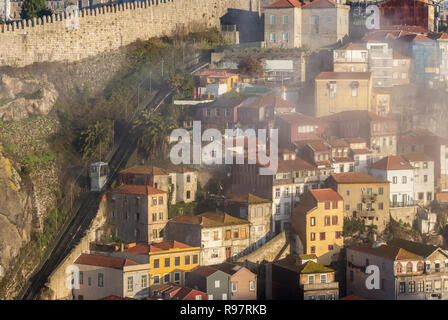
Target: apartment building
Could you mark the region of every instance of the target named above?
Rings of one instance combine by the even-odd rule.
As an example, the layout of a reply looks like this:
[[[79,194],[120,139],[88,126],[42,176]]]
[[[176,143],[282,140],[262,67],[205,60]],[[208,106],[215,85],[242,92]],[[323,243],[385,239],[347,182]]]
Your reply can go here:
[[[363,246],[347,248],[347,293],[370,299],[381,300],[443,300],[448,298],[447,259],[446,252],[439,248],[418,243],[411,242],[399,239],[395,239],[386,245],[377,244],[373,247]],[[380,272],[379,289],[373,290],[366,288],[366,279],[368,275],[365,271],[368,265],[378,266]]]
[[[315,79],[315,100],[314,117],[320,117],[350,110],[361,110],[370,111],[371,107],[372,84],[370,72],[321,72]]]
[[[301,195],[309,189],[317,189],[321,181],[320,172],[316,167],[300,158],[293,152],[289,150],[279,150],[278,168],[275,175],[260,175],[260,168],[263,166],[258,163],[254,164],[232,164],[232,192],[237,193],[244,193],[249,192],[272,201],[272,221],[271,230],[275,235],[286,229],[290,228],[291,220],[291,211],[294,206],[299,200]]]
[[[348,35],[349,21],[349,13],[350,7],[332,0],[317,0],[310,2],[302,2],[295,0],[279,0],[269,4],[265,8],[265,41],[267,47],[272,47],[291,48],[304,46],[313,51],[323,47],[334,45],[341,41]]]
[[[369,70],[372,75],[372,87],[392,87],[393,83],[393,49],[388,46],[390,45],[386,42],[381,42],[374,40],[367,40],[366,47],[369,52]]]
[[[94,254],[82,253],[74,262],[75,270],[73,275],[74,283],[74,288],[72,292],[74,300],[97,300],[108,296],[113,295],[123,298],[131,298],[142,299],[149,296],[149,264],[140,264],[130,259]]]
[[[121,185],[108,193],[108,203],[110,218],[116,229],[116,236],[124,242],[135,242],[140,241],[147,242],[163,240],[165,227],[168,221],[167,198],[167,192],[152,187],[148,185]]]
[[[412,58],[404,54],[403,54],[396,50],[393,51],[392,84],[393,86],[398,85],[405,85],[410,83],[411,70],[411,66]]]
[[[332,173],[333,169],[331,159],[331,147],[322,140],[315,140],[307,143],[301,148],[299,150],[299,155],[306,161],[314,165],[319,171],[320,178],[324,180]]]
[[[239,258],[241,256],[248,253],[250,245],[250,238],[248,233],[250,229],[250,225],[249,221],[243,219],[237,218],[225,213],[211,212],[207,212],[194,216],[179,216],[170,220],[167,226],[167,239],[180,241],[189,245],[202,248],[202,265],[208,265],[217,264]]]
[[[377,226],[379,232],[383,231],[389,222],[390,218],[389,209],[389,182],[386,180],[379,179],[362,172],[347,172],[349,173],[332,174],[326,181],[326,187],[331,188],[341,195],[344,201],[344,217],[353,218],[362,218],[366,225],[373,225]]]
[[[272,297],[276,300],[338,300],[339,296],[339,284],[335,279],[335,271],[332,269],[317,263],[317,257],[313,254],[303,254],[298,256],[290,255],[271,264],[270,270],[272,281]]]
[[[339,173],[350,172],[354,171],[354,160],[350,157],[349,153],[350,149],[349,144],[345,139],[335,139],[326,141],[326,145],[327,144],[331,150],[331,164],[333,169],[332,172],[335,173]]]
[[[248,220],[250,224],[249,236],[251,249],[256,249],[260,247],[269,240],[272,234],[271,232],[272,206],[272,201],[257,196],[249,193],[232,193],[226,196],[224,211],[235,217]]]
[[[333,50],[333,72],[368,72],[368,50],[363,46],[350,42],[338,48]]]
[[[371,111],[376,114],[380,116],[386,116],[390,113],[391,105],[391,100],[392,92],[391,88],[381,87],[376,87],[372,89],[372,97],[371,101],[372,101]]]
[[[149,185],[157,189],[165,191],[171,195],[171,204],[175,204],[181,202],[189,203],[195,200],[197,188],[197,173],[193,170],[181,165],[174,165],[170,164],[163,168],[153,166],[149,167],[141,166],[136,166],[120,171],[118,179],[120,184],[137,185]]]
[[[422,152],[434,160],[434,168],[435,174],[434,179],[437,186],[444,190],[448,190],[448,139],[440,137],[427,130],[413,130],[399,137],[398,138],[398,153],[418,152]]]
[[[279,142],[280,146],[285,147],[290,146],[293,142],[309,140],[319,140],[323,133],[325,129],[323,123],[319,119],[312,117],[299,113],[289,113],[287,114],[283,114],[276,117],[276,128],[278,128],[279,136]]]
[[[396,155],[385,157],[369,166],[369,174],[380,179],[386,180],[390,182],[389,188],[390,192],[390,207],[406,207],[415,205],[414,196],[414,168],[402,155]]]
[[[178,241],[174,241],[164,240],[164,241],[145,243],[132,243],[121,249],[117,247],[115,251],[111,253],[112,256],[129,259],[148,266],[148,270],[149,277],[147,280],[147,286],[150,295],[155,294],[155,291],[159,291],[163,287],[171,283],[182,286],[185,285],[185,275],[192,270],[201,264],[201,246],[194,247]]]
[[[210,266],[213,268],[222,271],[230,276],[230,292],[228,296],[230,300],[257,300],[257,275],[252,272],[248,269],[242,266],[226,262],[219,264]]]
[[[396,120],[383,117],[368,111],[347,111],[327,116],[320,118],[326,125],[326,133],[327,137],[332,139],[337,138],[363,138],[367,143],[367,148],[372,151],[371,158],[375,161],[389,155],[393,155],[397,153],[397,141],[398,123]]]
[[[405,153],[400,155],[409,162],[414,169],[414,199],[418,204],[422,206],[426,206],[430,204],[434,199],[434,161],[428,156],[421,152],[415,152],[411,153]]]
[[[320,189],[316,190],[311,190],[303,195],[298,206],[294,208],[292,220],[293,228],[299,242],[299,252],[306,254],[315,254],[317,257],[317,262],[324,265],[328,265],[332,262],[338,261],[339,252],[343,245],[343,238],[342,233],[344,212],[343,211],[344,200],[337,192],[332,189]]]
[[[238,109],[247,99],[239,96],[238,98],[220,98],[212,102],[198,105],[196,109],[195,119],[202,122],[203,125],[221,125],[227,128],[233,128],[238,122]]]
[[[207,300],[229,300],[230,296],[230,290],[231,276],[227,273],[209,266],[200,266],[191,272],[187,274],[186,281],[186,285],[196,290],[202,291],[207,293]]]
[[[367,144],[365,140],[361,138],[345,138],[344,140],[348,143],[350,148],[349,151],[349,156],[353,159],[354,163],[354,169],[353,171],[357,172],[359,171],[366,172],[368,167],[372,162],[372,152],[367,148]]]

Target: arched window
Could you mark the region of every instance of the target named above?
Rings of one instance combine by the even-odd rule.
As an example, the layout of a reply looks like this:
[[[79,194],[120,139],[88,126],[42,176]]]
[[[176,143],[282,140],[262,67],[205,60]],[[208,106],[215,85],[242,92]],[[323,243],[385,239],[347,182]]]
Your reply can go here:
[[[419,261],[417,265],[417,271],[419,272],[423,272],[424,270],[424,265],[422,261]]]
[[[402,267],[401,263],[397,263],[396,268],[396,272],[397,274],[401,274],[402,272]]]
[[[406,268],[406,273],[412,273],[413,271],[413,266],[412,262],[408,262]]]

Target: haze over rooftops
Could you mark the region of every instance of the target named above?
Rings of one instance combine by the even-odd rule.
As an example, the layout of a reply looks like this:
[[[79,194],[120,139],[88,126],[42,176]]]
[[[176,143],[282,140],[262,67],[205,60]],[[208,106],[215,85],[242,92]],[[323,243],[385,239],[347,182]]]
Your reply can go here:
[[[345,172],[347,173],[342,173],[332,174],[331,176],[337,183],[346,184],[372,183],[389,183],[389,181],[380,179],[363,172]]]
[[[402,156],[409,161],[433,161],[433,159],[427,155],[421,152],[411,152],[409,153],[402,153],[401,156]]]
[[[369,167],[373,169],[386,170],[412,170],[414,167],[404,158],[400,155],[395,155],[393,156],[388,156],[381,159],[369,166]]]

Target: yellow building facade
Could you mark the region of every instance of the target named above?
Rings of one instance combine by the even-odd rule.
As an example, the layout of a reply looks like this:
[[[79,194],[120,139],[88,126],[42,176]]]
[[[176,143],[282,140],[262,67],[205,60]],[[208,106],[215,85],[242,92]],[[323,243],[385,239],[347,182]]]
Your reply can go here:
[[[300,241],[299,250],[304,254],[315,254],[317,257],[317,263],[324,265],[328,265],[337,260],[341,249],[343,245],[343,238],[342,234],[343,228],[343,199],[338,193],[331,189],[315,189],[309,191],[302,196],[298,206],[294,210],[292,215],[293,229]]]
[[[370,111],[371,107],[371,103],[372,85],[370,72],[321,72],[315,79],[315,104],[314,117],[320,117],[341,112],[355,110],[365,110]]]

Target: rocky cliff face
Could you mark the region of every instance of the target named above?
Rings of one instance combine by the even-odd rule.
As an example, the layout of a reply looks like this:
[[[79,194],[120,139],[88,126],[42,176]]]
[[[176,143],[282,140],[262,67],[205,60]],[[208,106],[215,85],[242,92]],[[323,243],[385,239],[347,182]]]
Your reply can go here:
[[[4,156],[0,146],[0,238],[0,263],[1,267],[0,278],[4,272],[4,270],[8,268],[11,261],[18,253],[20,249],[25,242],[29,241],[32,228],[33,216],[31,208],[31,200],[26,191],[22,188],[20,176],[12,166],[10,160]]]
[[[58,93],[52,83],[47,80],[46,75],[38,79],[24,79],[14,78],[4,74],[0,78],[0,119],[4,121],[19,120],[24,119],[32,115],[47,115],[55,103],[58,97]]]

